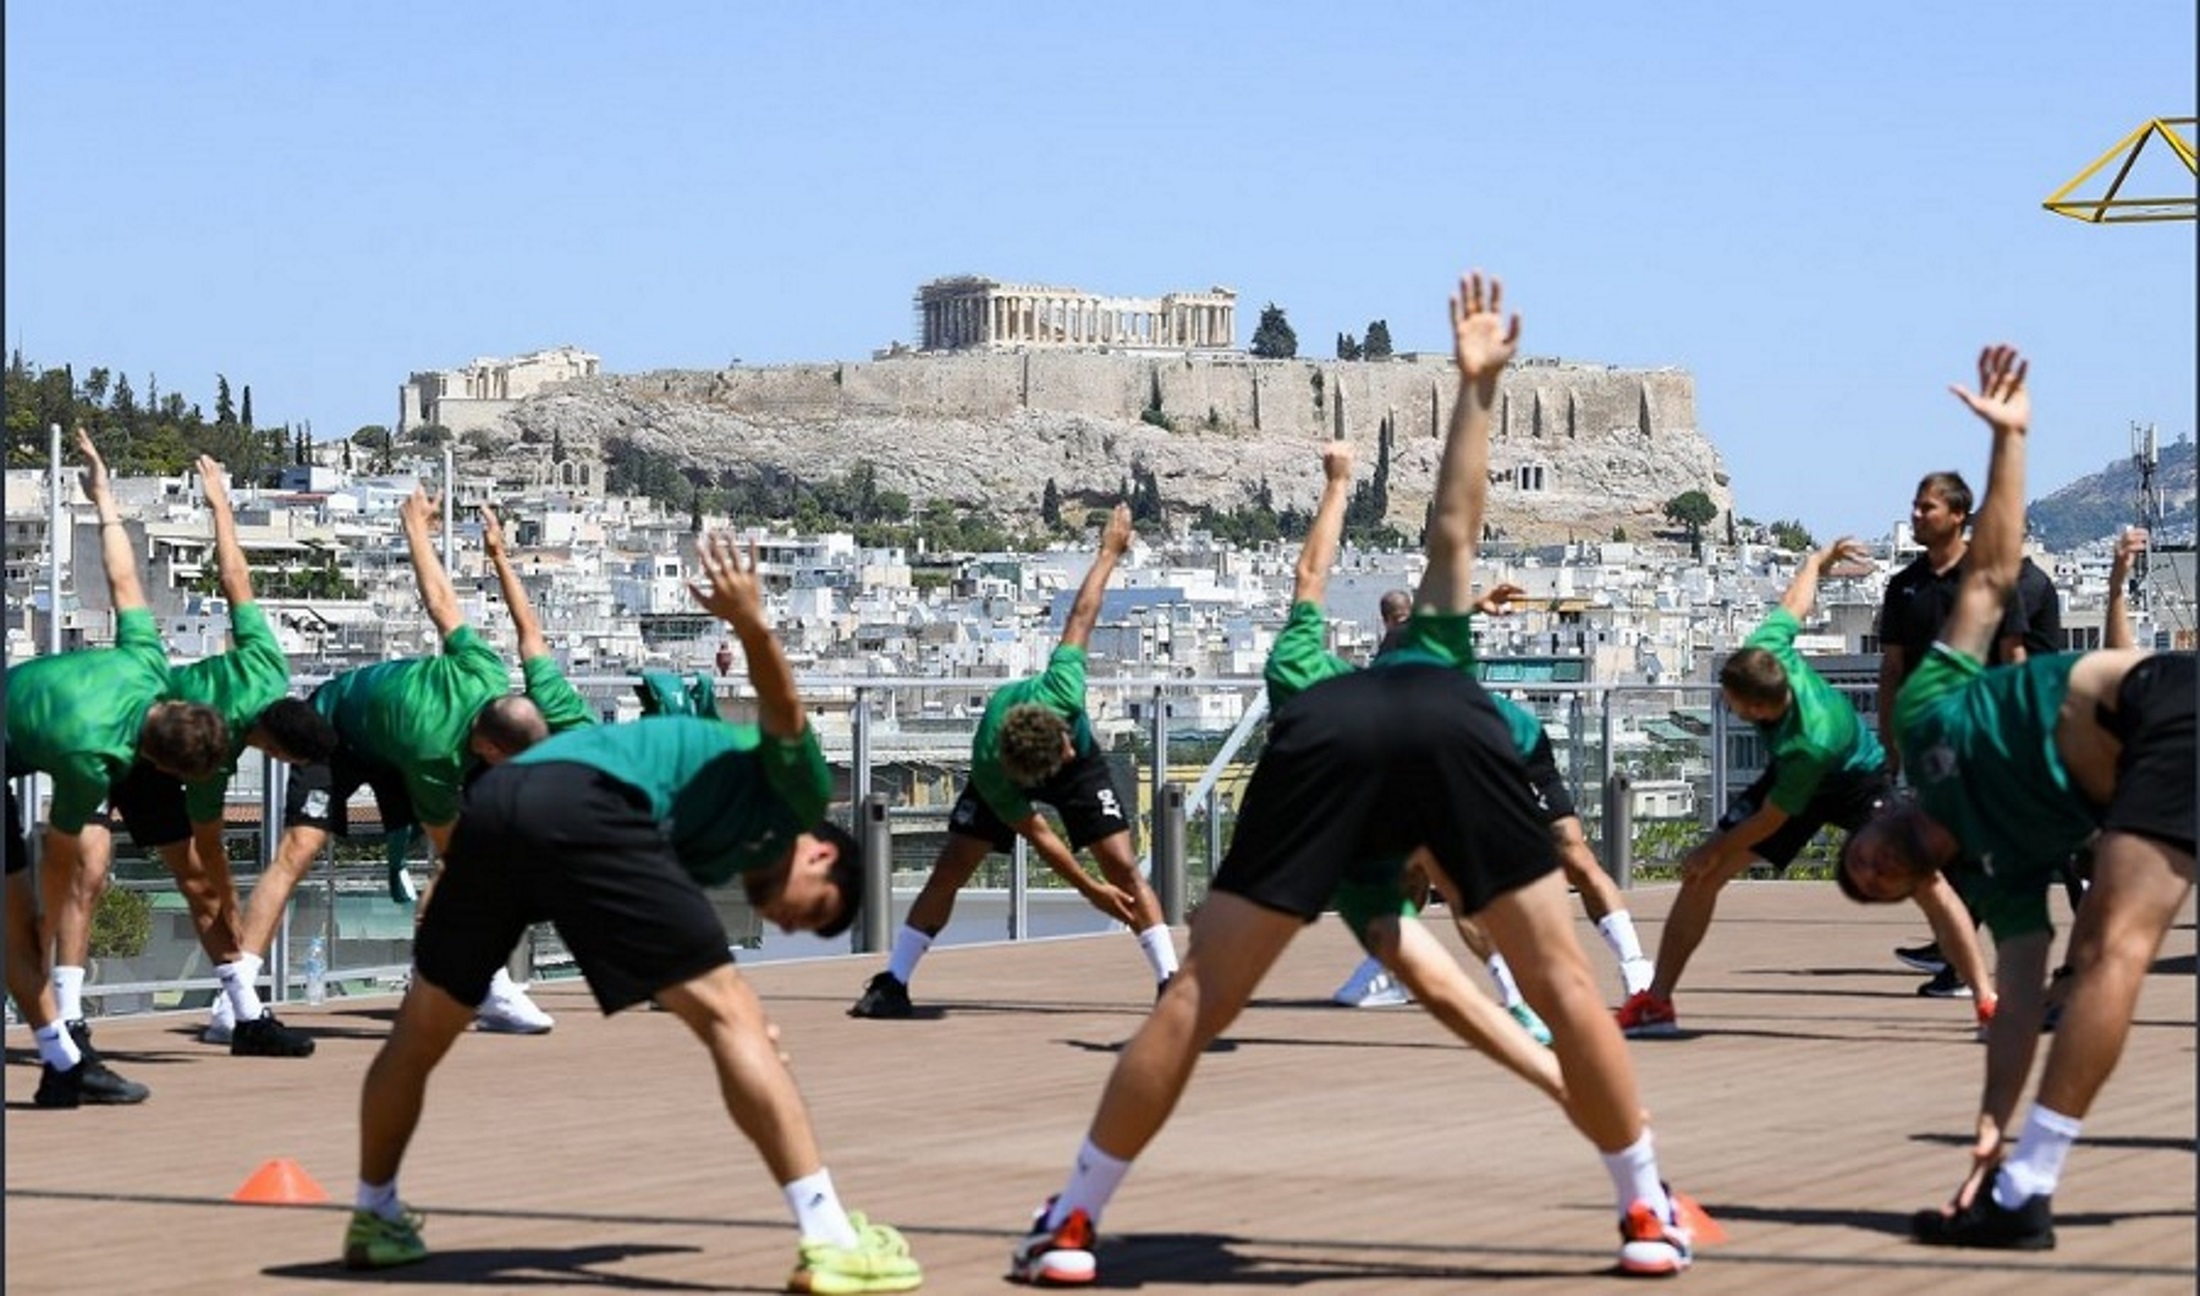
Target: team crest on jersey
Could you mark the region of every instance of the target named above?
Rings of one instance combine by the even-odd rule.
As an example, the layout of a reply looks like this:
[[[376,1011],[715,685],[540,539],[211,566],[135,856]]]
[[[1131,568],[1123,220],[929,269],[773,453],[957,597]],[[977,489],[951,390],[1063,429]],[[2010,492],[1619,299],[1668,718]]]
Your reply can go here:
[[[324,819],[328,816],[330,805],[330,795],[326,790],[316,789],[309,792],[304,799],[302,809],[304,817],[314,819]]]

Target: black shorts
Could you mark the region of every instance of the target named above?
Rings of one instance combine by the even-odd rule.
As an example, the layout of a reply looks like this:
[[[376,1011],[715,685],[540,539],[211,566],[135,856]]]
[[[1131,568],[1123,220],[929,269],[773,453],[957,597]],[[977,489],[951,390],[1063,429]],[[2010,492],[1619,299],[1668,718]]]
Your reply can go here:
[[[1077,850],[1116,834],[1128,831],[1130,826],[1105,757],[1096,752],[1074,756],[1042,784],[1026,789],[1029,799],[1052,806],[1061,817],[1071,849]],[[950,815],[949,833],[985,840],[998,852],[1012,851],[1017,834],[1012,826],[1001,819],[967,779]]]
[[[362,785],[372,789],[384,833],[418,823],[403,775],[394,766],[362,756],[341,743],[327,761],[292,766],[289,775],[284,825],[312,827],[349,837],[348,804],[351,797]]]
[[[2150,655],[2130,668],[2119,687],[2116,711],[2100,715],[2101,723],[2122,742],[2115,788],[2102,819],[2103,830],[2140,834],[2191,854],[2195,847],[2195,701],[2196,659],[2192,653]]]
[[[612,1014],[732,961],[724,925],[702,887],[685,871],[642,793],[589,766],[550,762],[500,765],[483,774],[465,797],[442,872],[413,946],[419,975],[468,1005],[478,1005],[528,925],[543,920],[553,923],[605,1014]]]
[[[1853,831],[1895,798],[1893,782],[1883,770],[1864,772],[1840,770],[1827,774],[1801,814],[1790,817],[1777,831],[1754,846],[1749,853],[1769,864],[1783,867],[1791,862],[1820,830],[1829,824]],[[1721,833],[1731,830],[1760,810],[1777,779],[1777,762],[1766,767],[1753,784],[1730,804],[1716,825]]]
[[[14,782],[11,778],[6,791],[5,825],[7,836],[5,851],[5,874],[10,875],[29,869],[30,854],[25,836],[23,820]]]
[[[1211,887],[1311,921],[1324,910],[1353,862],[1403,856],[1424,845],[1457,886],[1466,913],[1557,868],[1551,835],[1510,732],[1481,686],[1450,667],[1409,665],[1364,670],[1323,682],[1287,703],[1274,718],[1267,746],[1247,787],[1235,835]]]
[[[1544,733],[1524,759],[1531,790],[1538,798],[1544,823],[1551,824],[1578,814],[1567,781],[1558,768],[1548,735]]]
[[[106,806],[92,820],[112,830],[118,822],[127,828],[131,840],[140,848],[155,849],[189,840],[191,829],[182,782],[141,760],[133,763],[123,778],[111,786]]]

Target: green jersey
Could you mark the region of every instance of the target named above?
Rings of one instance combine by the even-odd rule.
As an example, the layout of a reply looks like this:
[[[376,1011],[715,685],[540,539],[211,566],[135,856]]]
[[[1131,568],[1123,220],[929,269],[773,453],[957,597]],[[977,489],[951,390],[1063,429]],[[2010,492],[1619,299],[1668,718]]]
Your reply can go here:
[[[2098,830],[2098,815],[2071,781],[2053,739],[2078,653],[2036,654],[2021,663],[1992,668],[1944,644],[1936,644],[1900,689],[1896,706],[1897,734],[1920,806],[1960,841],[1966,858],[1976,861],[1986,876],[1966,891],[1997,938],[2050,929],[2045,896],[2062,862]]]
[[[820,821],[831,797],[831,777],[813,728],[792,739],[779,739],[763,733],[757,726],[696,717],[663,716],[612,726],[584,726],[550,737],[512,759],[514,765],[566,763],[590,767],[643,794],[685,870],[702,886],[719,886],[740,873],[772,865],[786,853],[798,835]]]
[[[343,742],[361,754],[397,769],[402,775],[422,825],[442,826],[456,821],[470,727],[482,707],[510,690],[508,668],[472,626],[460,625],[446,637],[442,656],[387,662],[337,675],[314,692],[313,705],[332,722]]]
[[[596,714],[583,697],[575,690],[551,657],[544,655],[527,658],[522,664],[523,692],[539,708],[551,733],[596,723]]]
[[[1766,802],[1793,818],[1804,813],[1826,775],[1841,770],[1868,772],[1885,768],[1885,753],[1873,731],[1862,723],[1857,709],[1820,676],[1793,647],[1801,622],[1785,607],[1775,609],[1741,646],[1769,652],[1782,666],[1790,687],[1791,705],[1776,722],[1756,725],[1777,774]]]
[[[1085,709],[1086,677],[1086,649],[1065,643],[1054,650],[1044,674],[1006,684],[991,695],[973,738],[970,782],[994,813],[1006,823],[1018,823],[1035,813],[1026,791],[1007,776],[999,757],[999,737],[1008,711],[1023,704],[1043,705],[1069,722],[1073,749],[1080,757],[1098,751]]]
[[[170,689],[170,676],[166,652],[151,612],[141,607],[119,613],[114,647],[82,650],[37,658],[11,668],[7,674],[6,771],[10,778],[34,772],[50,775],[54,785],[49,821],[53,830],[74,835],[106,799],[111,787],[133,764],[146,714]]]
[[[1379,668],[1417,664],[1449,667],[1473,674],[1476,668],[1471,613],[1440,614],[1415,611],[1405,624],[1396,644],[1378,656],[1373,666]]]
[[[1357,667],[1326,649],[1326,618],[1320,606],[1307,600],[1293,603],[1283,627],[1277,633],[1263,669],[1271,712],[1319,682],[1353,672]]]
[[[230,743],[227,761],[217,774],[186,786],[186,808],[194,825],[221,821],[227,788],[246,745],[246,738],[262,711],[289,694],[290,679],[287,659],[264,613],[256,601],[231,606],[231,647],[226,653],[172,668],[170,698],[209,705],[221,714],[228,727]]]

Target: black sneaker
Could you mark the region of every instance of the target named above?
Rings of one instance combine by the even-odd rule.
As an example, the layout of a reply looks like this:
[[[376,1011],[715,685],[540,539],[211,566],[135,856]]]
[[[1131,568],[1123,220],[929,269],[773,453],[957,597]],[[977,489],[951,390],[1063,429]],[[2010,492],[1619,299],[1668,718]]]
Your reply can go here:
[[[890,1019],[909,1018],[913,1013],[913,1006],[906,985],[894,977],[890,972],[882,971],[870,980],[861,996],[847,1012],[851,1017]]]
[[[85,1068],[81,1065],[68,1071],[59,1071],[49,1063],[42,1066],[41,1078],[33,1100],[35,1106],[50,1109],[76,1109],[82,1103],[82,1081]]]
[[[1898,947],[1892,952],[1899,961],[1919,971],[1935,975],[1946,972],[1948,965],[1936,941],[1912,947]]]
[[[1919,987],[1916,993],[1921,997],[1938,998],[1960,998],[1965,999],[1973,997],[1973,991],[1951,967],[1944,967],[1928,981]]]
[[[90,1028],[85,1020],[79,1019],[66,1022],[65,1028],[85,1062],[89,1063],[101,1061],[101,1055],[92,1043]]]
[[[294,1057],[309,1057],[315,1050],[315,1041],[303,1033],[280,1023],[271,1010],[252,1021],[238,1023],[233,1029],[230,1044],[231,1056]]]
[[[1172,972],[1160,979],[1157,985],[1155,997],[1157,1003],[1166,995],[1176,976],[1176,972]]]
[[[2017,1250],[2049,1250],[2056,1247],[2050,1196],[2043,1194],[2032,1195],[2015,1211],[2001,1207],[1994,1198],[1991,1181],[1981,1186],[1970,1206],[1950,1216],[1937,1209],[1921,1211],[1913,1218],[1913,1232],[1917,1240],[1928,1245]]]
[[[125,1079],[108,1067],[104,1061],[88,1054],[74,1072],[81,1074],[78,1084],[82,1104],[111,1105],[131,1105],[145,1101],[151,1093],[147,1086]]]

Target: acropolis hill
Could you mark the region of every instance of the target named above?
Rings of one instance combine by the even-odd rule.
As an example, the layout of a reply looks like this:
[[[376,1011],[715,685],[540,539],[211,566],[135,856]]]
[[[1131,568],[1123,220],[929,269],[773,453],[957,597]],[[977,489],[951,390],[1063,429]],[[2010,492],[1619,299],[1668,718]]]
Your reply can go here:
[[[448,411],[438,419],[460,433],[476,426],[497,443],[497,458],[527,460],[548,476],[547,445],[560,438],[572,459],[585,459],[620,441],[705,469],[768,468],[818,482],[870,461],[880,487],[905,492],[918,506],[940,497],[1014,517],[1035,515],[1050,477],[1066,501],[1096,503],[1113,498],[1135,464],[1153,471],[1168,505],[1230,509],[1250,502],[1265,479],[1277,505],[1311,509],[1319,490],[1318,446],[1338,434],[1357,445],[1360,475],[1373,473],[1384,426],[1392,431],[1389,518],[1406,536],[1418,534],[1457,386],[1449,358],[1424,354],[1367,362],[1256,359],[1237,352],[1156,354],[1035,350],[914,353],[869,361],[571,377],[460,422]],[[1699,488],[1725,511],[1732,497],[1718,452],[1696,429],[1692,377],[1684,372],[1526,359],[1505,374],[1492,455],[1491,523],[1504,535],[1528,541],[1604,538],[1620,527],[1634,538],[1665,527],[1663,504],[1682,492]]]

